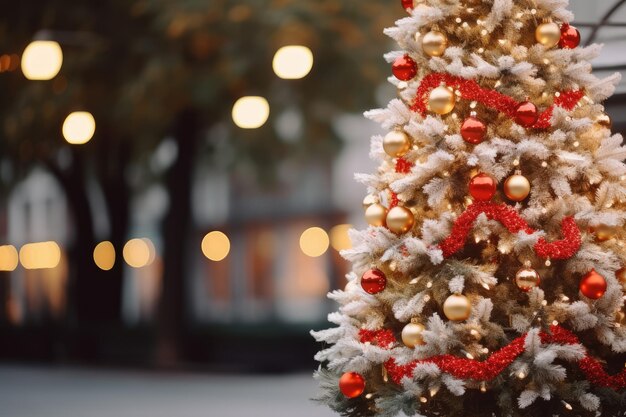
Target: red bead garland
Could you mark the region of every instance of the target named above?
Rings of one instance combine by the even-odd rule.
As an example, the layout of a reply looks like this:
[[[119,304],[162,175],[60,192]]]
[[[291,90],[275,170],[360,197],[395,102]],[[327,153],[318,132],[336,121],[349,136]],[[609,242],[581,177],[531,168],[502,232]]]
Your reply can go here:
[[[396,164],[395,169],[396,173],[402,173],[406,174],[410,172],[413,165],[412,163],[401,157],[396,159]]]
[[[444,73],[431,73],[423,78],[417,90],[415,100],[410,110],[417,112],[423,116],[427,116],[428,108],[427,102],[430,91],[437,87],[442,83],[459,91],[463,99],[480,102],[487,107],[498,111],[513,119],[516,117],[516,110],[520,103],[508,96],[493,90],[483,88],[474,80],[470,80]],[[539,114],[537,121],[532,127],[538,129],[546,129],[551,127],[551,119],[554,106],[562,107],[566,110],[571,111],[584,95],[583,91],[576,90],[561,92],[554,100],[554,104]]]
[[[405,55],[397,58],[392,65],[392,72],[394,76],[398,79],[402,81],[408,81],[414,78],[417,74],[417,64],[409,55]]]
[[[387,329],[379,330],[373,330],[361,329],[359,332],[359,339],[361,343],[365,343],[369,342],[383,348],[388,349],[396,342],[396,338],[392,330]]]
[[[420,364],[433,363],[443,372],[461,379],[469,379],[477,381],[489,381],[498,377],[519,356],[524,352],[526,333],[514,340],[508,345],[493,353],[489,358],[484,361],[462,358],[451,355],[442,355],[408,363],[404,365],[398,365],[393,357],[384,364],[389,376],[393,382],[400,384],[403,377],[412,377],[415,367]],[[599,361],[592,357],[586,352],[585,357],[578,362],[578,366],[585,375],[588,381],[594,385],[619,390],[626,388],[626,369],[615,375],[608,375]],[[540,339],[543,344],[577,345],[581,342],[573,333],[559,326],[550,326],[550,333],[540,332]],[[375,331],[360,330],[359,336],[362,343],[376,341],[378,345],[386,349],[391,349],[395,343],[390,340],[394,333],[387,329]]]
[[[450,235],[438,245],[446,259],[463,248],[476,218],[483,212],[489,220],[495,220],[501,223],[510,233],[516,233],[523,231],[529,235],[535,232],[519,214],[514,208],[505,204],[499,204],[487,202],[476,202],[468,207],[457,219],[454,224]],[[577,252],[582,243],[580,231],[572,217],[567,217],[562,220],[561,231],[564,238],[558,241],[548,243],[543,237],[539,239],[534,247],[535,252],[540,258],[563,259],[569,259]]]

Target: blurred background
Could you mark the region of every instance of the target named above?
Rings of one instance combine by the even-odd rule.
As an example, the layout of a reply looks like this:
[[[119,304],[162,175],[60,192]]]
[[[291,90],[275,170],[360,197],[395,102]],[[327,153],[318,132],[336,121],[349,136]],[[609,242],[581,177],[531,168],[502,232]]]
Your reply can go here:
[[[375,170],[368,158],[369,138],[379,128],[361,117],[362,111],[384,105],[397,94],[382,54],[395,46],[381,31],[406,14],[398,0],[264,0],[116,0],[97,2],[70,0],[25,0],[5,4],[0,19],[0,260],[0,416],[197,416],[275,415],[277,411],[305,416],[332,415],[308,403],[316,390],[310,376],[317,347],[307,331],[326,327],[326,315],[336,307],[324,297],[328,291],[343,287],[349,267],[337,251],[350,247],[347,229],[364,227],[361,202],[366,190],[353,182],[353,173]],[[605,42],[604,54],[594,63],[599,75],[626,70],[626,0],[571,0],[584,43]],[[626,82],[606,104],[616,132],[626,128]]]

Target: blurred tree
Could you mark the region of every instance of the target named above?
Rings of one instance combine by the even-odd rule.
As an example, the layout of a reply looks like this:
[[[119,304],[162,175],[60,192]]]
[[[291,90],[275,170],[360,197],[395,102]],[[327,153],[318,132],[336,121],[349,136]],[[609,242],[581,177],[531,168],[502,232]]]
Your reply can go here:
[[[13,174],[9,187],[36,165],[44,165],[58,178],[66,193],[74,217],[76,240],[70,252],[72,270],[70,284],[71,318],[83,324],[81,332],[95,321],[120,322],[122,263],[106,274],[95,268],[90,254],[96,242],[94,228],[93,189],[101,191],[110,225],[109,237],[119,251],[129,233],[130,193],[153,182],[162,182],[169,194],[169,206],[162,225],[164,273],[159,321],[159,356],[162,363],[179,359],[185,332],[186,258],[188,237],[191,230],[191,187],[194,168],[202,156],[203,163],[226,164],[233,172],[252,166],[260,183],[271,184],[277,164],[286,157],[304,161],[316,157],[329,160],[340,144],[331,126],[337,114],[364,110],[374,105],[374,87],[389,69],[379,57],[386,48],[379,33],[404,11],[386,1],[324,0],[309,2],[286,0],[200,0],[146,0],[87,3],[74,0],[38,1],[26,0],[6,6],[4,17],[0,19],[0,48],[7,52],[21,52],[39,29],[51,29],[50,35],[62,44],[65,60],[60,74],[50,82],[25,81],[19,72],[0,74],[4,94],[1,98],[2,138],[0,145],[4,164],[10,164]],[[314,52],[315,62],[312,72],[303,80],[281,80],[273,73],[271,62],[275,50],[287,44],[304,44]],[[262,128],[248,131],[233,127],[229,117],[235,99],[252,93],[267,97],[273,114]],[[64,143],[59,130],[64,117],[75,108],[93,112],[98,127],[91,143],[77,147]],[[275,133],[273,116],[292,109],[305,116],[299,140],[286,142]],[[166,172],[156,172],[148,166],[153,150],[167,137],[176,142],[177,158]],[[224,162],[224,157],[205,136],[218,126],[228,139],[229,154],[237,156]]]

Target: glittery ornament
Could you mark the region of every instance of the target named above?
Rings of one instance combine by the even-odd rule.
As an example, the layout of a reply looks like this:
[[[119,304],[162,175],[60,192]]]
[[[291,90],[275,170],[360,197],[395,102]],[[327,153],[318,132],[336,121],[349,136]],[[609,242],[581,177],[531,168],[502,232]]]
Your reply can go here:
[[[460,130],[462,138],[468,143],[473,144],[478,144],[482,143],[485,137],[487,131],[487,127],[484,122],[473,116],[469,116],[471,117],[466,118],[462,125]]]
[[[507,178],[504,184],[504,190],[505,194],[510,200],[518,202],[522,201],[526,199],[530,193],[531,189],[531,185],[527,178],[520,174],[516,174]]]
[[[596,300],[600,298],[605,294],[607,287],[607,283],[604,277],[599,274],[594,270],[592,270],[583,277],[580,283],[579,287],[582,294],[586,297],[591,299]]]
[[[378,203],[376,203],[368,206],[365,212],[365,216],[366,220],[369,225],[378,227],[379,226],[385,226],[385,221],[387,214],[387,208]]]
[[[438,57],[443,55],[448,45],[448,41],[447,37],[444,33],[437,31],[430,31],[422,37],[422,48],[424,52],[428,55],[432,57]]]
[[[555,23],[551,22],[540,24],[535,31],[535,35],[537,42],[543,45],[548,48],[556,47],[559,43],[561,38],[561,30],[559,26]]]
[[[365,381],[363,377],[359,374],[355,372],[348,372],[343,374],[339,380],[339,386],[340,390],[345,397],[352,399],[360,396],[364,392],[365,388]]]
[[[515,122],[520,125],[524,127],[531,127],[538,121],[539,115],[537,108],[533,103],[529,102],[523,102],[516,107],[515,112]]]
[[[390,157],[395,158],[400,157],[404,155],[410,150],[411,146],[411,142],[410,138],[406,132],[400,129],[396,129],[386,134],[383,140],[383,149]]]
[[[566,49],[572,49],[578,47],[581,41],[581,37],[579,31],[574,27],[568,24],[563,24],[561,28],[561,35],[559,45],[559,47]]]
[[[445,301],[443,307],[443,311],[445,315],[449,320],[454,321],[461,321],[465,320],[470,317],[471,311],[471,304],[468,298],[461,294],[453,294],[448,297]]]
[[[373,295],[382,292],[386,287],[387,280],[384,273],[378,269],[374,268],[369,270],[365,272],[361,278],[361,285],[364,290],[368,293]]]
[[[616,272],[616,277],[618,281],[621,285],[624,292],[626,292],[626,268],[622,268]]]
[[[408,81],[414,78],[417,74],[417,64],[409,55],[405,55],[397,58],[392,65],[392,72],[395,77],[399,80],[404,81]]]
[[[410,348],[414,348],[416,346],[425,344],[423,337],[423,333],[426,329],[423,325],[416,321],[412,321],[403,328],[401,335],[402,341],[404,345]]]
[[[452,89],[448,87],[444,86],[439,86],[431,91],[429,96],[428,103],[429,110],[435,113],[440,115],[444,115],[449,113],[453,110],[456,103],[456,97]]]
[[[412,229],[415,222],[414,216],[412,212],[408,209],[400,206],[396,206],[389,210],[386,219],[386,225],[388,229],[394,233],[399,234],[405,233]]]
[[[442,83],[458,91],[463,99],[480,103],[486,107],[500,112],[513,119],[516,117],[516,109],[521,104],[512,98],[497,91],[481,87],[476,81],[444,73],[430,73],[422,79],[417,89],[415,99],[411,109],[425,117],[428,112],[428,100],[430,93]],[[540,114],[533,128],[538,129],[546,129],[551,127],[551,121],[554,107],[559,107],[569,111],[573,110],[576,105],[586,93],[581,90],[559,92],[561,93],[553,98],[553,105],[549,107]]]
[[[530,268],[521,268],[516,274],[515,280],[516,284],[521,291],[527,292],[536,287],[540,286],[540,277],[538,273],[534,269]]]
[[[495,194],[496,190],[496,181],[490,176],[484,173],[479,173],[472,178],[469,184],[469,193],[475,200],[480,201],[487,201],[491,199]]]
[[[527,235],[535,232],[519,214],[514,208],[508,205],[485,202],[474,202],[455,220],[451,234],[438,245],[446,259],[464,247],[475,220],[483,212],[489,220],[495,220],[499,222],[511,233],[517,233],[523,230]],[[570,259],[579,249],[582,242],[580,230],[572,217],[565,217],[561,223],[561,232],[563,239],[549,243],[541,236],[534,247],[536,255],[544,259]]]

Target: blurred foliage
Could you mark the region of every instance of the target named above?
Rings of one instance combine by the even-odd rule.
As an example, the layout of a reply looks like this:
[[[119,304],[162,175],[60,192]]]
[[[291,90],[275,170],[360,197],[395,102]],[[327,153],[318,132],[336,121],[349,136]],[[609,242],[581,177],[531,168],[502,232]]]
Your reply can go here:
[[[2,96],[0,152],[11,160],[19,174],[40,161],[69,163],[60,152],[68,147],[61,138],[60,127],[65,116],[72,110],[84,109],[93,113],[98,124],[95,138],[78,152],[91,154],[90,165],[107,165],[99,171],[125,168],[116,164],[117,153],[110,150],[118,145],[129,155],[128,162],[144,162],[153,148],[166,136],[180,110],[196,108],[206,129],[221,125],[220,136],[227,136],[231,167],[234,162],[253,167],[262,178],[285,156],[304,158],[330,155],[337,150],[338,140],[331,127],[332,117],[341,112],[358,112],[373,106],[375,87],[385,80],[388,68],[381,58],[389,43],[381,31],[404,13],[399,5],[387,1],[319,0],[312,2],[285,0],[156,0],[89,2],[70,0],[45,1],[25,0],[5,5],[0,22],[0,53],[20,53],[38,30],[50,30],[50,38],[59,40],[65,53],[62,71],[54,80],[43,82],[26,81],[19,71],[0,74]],[[312,71],[304,80],[281,80],[273,74],[271,64],[273,54],[279,47],[288,44],[303,44],[312,49],[316,60]],[[269,122],[259,130],[247,131],[235,128],[230,120],[231,106],[238,97],[252,94],[268,97],[272,112]],[[304,122],[301,138],[291,142],[282,141],[273,129],[276,116],[289,109],[302,113]],[[213,150],[210,142],[203,150]]]

